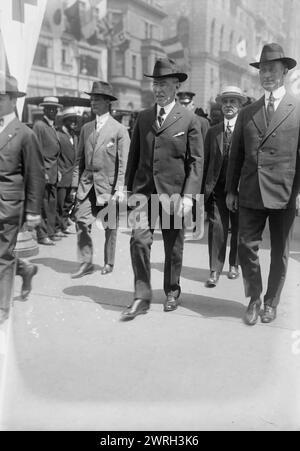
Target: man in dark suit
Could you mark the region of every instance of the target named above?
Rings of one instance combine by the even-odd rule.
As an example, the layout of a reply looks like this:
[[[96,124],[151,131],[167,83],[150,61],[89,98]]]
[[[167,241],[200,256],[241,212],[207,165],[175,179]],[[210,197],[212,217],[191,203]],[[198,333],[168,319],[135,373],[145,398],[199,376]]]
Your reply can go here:
[[[31,281],[37,270],[37,266],[15,258],[14,251],[17,240],[17,236],[23,222],[25,220],[29,229],[34,227],[40,222],[40,213],[44,183],[44,171],[43,160],[37,138],[29,128],[20,122],[15,113],[17,98],[26,95],[18,90],[16,78],[8,75],[5,79],[0,77],[0,86],[5,88],[0,92],[0,323],[4,322],[8,316],[11,302],[14,278],[15,263],[17,263],[16,273],[23,278],[21,297],[25,300],[31,289]]]
[[[264,96],[242,110],[238,117],[233,137],[228,169],[226,187],[228,208],[232,211],[236,211],[239,205],[239,259],[243,274],[246,296],[251,298],[244,318],[247,325],[256,325],[260,312],[262,287],[262,281],[258,255],[258,250],[267,218],[269,222],[271,249],[271,262],[267,289],[264,299],[264,311],[261,317],[262,323],[268,323],[276,319],[276,311],[286,276],[289,254],[289,246],[296,209],[296,200],[299,192],[300,180],[300,110],[299,101],[285,91],[284,81],[289,69],[295,67],[297,63],[294,59],[285,57],[283,50],[278,44],[273,43],[263,46],[260,61],[250,65],[259,69],[260,81],[264,91]]]
[[[204,144],[205,151],[203,185],[204,201],[207,209],[209,225],[208,232],[209,263],[210,265],[210,276],[205,285],[211,288],[216,286],[223,269],[225,260],[229,226],[229,221],[231,225],[231,232],[228,279],[235,279],[239,276],[238,265],[237,245],[238,235],[238,214],[227,209],[225,187],[227,166],[232,134],[234,129],[238,114],[242,106],[247,100],[240,88],[233,86],[228,86],[223,89],[221,94],[216,98],[216,102],[222,104],[222,111],[224,115],[224,121],[214,126],[209,129]]]
[[[71,278],[78,278],[94,272],[93,259],[93,247],[91,235],[92,224],[100,217],[105,230],[104,263],[101,274],[105,275],[113,272],[117,236],[118,218],[118,201],[122,202],[125,197],[124,180],[130,141],[126,127],[114,119],[110,114],[110,103],[118,99],[112,93],[112,87],[108,82],[99,81],[93,83],[92,91],[87,93],[91,98],[91,111],[96,115],[96,119],[87,123],[82,127],[80,135],[75,169],[73,173],[72,186],[78,186],[76,197],[75,217],[77,233],[78,253],[80,260],[80,266],[77,272],[73,274]]]
[[[154,223],[153,216],[160,215],[165,254],[164,277],[164,289],[166,296],[164,304],[164,311],[169,312],[177,309],[180,292],[180,282],[184,237],[184,231],[181,223],[177,220],[183,208],[184,216],[191,213],[193,202],[193,195],[200,194],[203,165],[203,141],[200,124],[195,114],[175,102],[175,97],[181,83],[187,79],[187,75],[179,71],[174,61],[162,58],[156,61],[152,75],[145,76],[153,78],[153,88],[156,104],[150,109],[142,111],[137,118],[132,138],[125,180],[128,191],[132,193],[128,204],[134,206],[136,201],[144,202],[144,211],[140,211],[142,219],[137,226],[134,222],[130,245],[135,287],[134,302],[123,311],[121,319],[126,320],[147,312],[150,306],[152,295],[150,280],[150,253],[153,240]],[[163,199],[168,200],[174,194],[174,207],[169,210]],[[133,219],[140,209],[137,205],[132,214]]]
[[[208,119],[200,114],[200,110],[204,111],[200,108],[196,108],[193,99],[195,95],[195,93],[194,92],[186,91],[181,91],[177,93],[177,97],[180,104],[196,114],[200,122],[201,126],[201,130],[203,138],[204,141],[208,130],[210,126]]]
[[[37,235],[39,244],[48,245],[54,245],[54,243],[62,238],[57,236],[55,228],[56,222],[57,192],[57,183],[60,179],[60,175],[58,169],[58,161],[61,151],[59,138],[55,126],[55,120],[58,110],[62,107],[57,97],[45,97],[40,105],[44,110],[43,118],[34,123],[33,129],[39,140],[44,160],[46,175],[46,184],[44,193],[44,197],[42,209],[42,220],[40,225],[37,229]]]
[[[69,212],[73,203],[71,197],[72,187],[72,182],[73,172],[75,167],[78,141],[78,138],[76,134],[77,123],[79,115],[74,107],[66,107],[61,113],[62,125],[57,132],[59,137],[61,149],[58,161],[58,170],[61,175],[61,179],[57,182],[57,207],[56,230],[56,236],[63,237],[70,233],[69,224]]]

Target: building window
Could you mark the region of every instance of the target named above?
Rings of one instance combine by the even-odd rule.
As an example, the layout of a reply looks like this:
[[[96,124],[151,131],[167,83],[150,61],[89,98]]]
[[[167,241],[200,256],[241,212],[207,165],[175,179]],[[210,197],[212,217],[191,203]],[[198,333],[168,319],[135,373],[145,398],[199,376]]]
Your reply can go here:
[[[94,58],[89,55],[81,55],[80,58],[80,72],[81,74],[95,77],[98,77],[98,66],[99,64],[98,59]]]
[[[215,89],[214,88],[214,70],[212,67],[210,70],[210,80],[211,90]]]
[[[229,45],[229,51],[232,52],[233,52],[234,48],[233,50],[234,42],[234,33],[232,30],[230,34]]]
[[[44,44],[40,43],[37,44],[37,45],[33,63],[34,65],[42,67],[50,67],[48,55],[48,46]]]
[[[142,56],[142,69],[143,73],[149,74],[148,73],[148,56]]]
[[[144,35],[145,39],[152,39],[153,37],[153,32],[154,28],[153,24],[152,24],[148,22],[144,22]]]
[[[214,18],[211,24],[210,41],[210,50],[212,54],[214,51],[214,44],[215,40],[214,42],[215,34],[215,20]]]
[[[115,55],[115,76],[123,76],[125,73],[125,63],[124,52],[120,50],[116,50]]]
[[[224,25],[222,25],[220,32],[220,51],[223,51],[224,45]]]
[[[137,78],[137,57],[136,55],[132,55],[132,78],[136,80]]]

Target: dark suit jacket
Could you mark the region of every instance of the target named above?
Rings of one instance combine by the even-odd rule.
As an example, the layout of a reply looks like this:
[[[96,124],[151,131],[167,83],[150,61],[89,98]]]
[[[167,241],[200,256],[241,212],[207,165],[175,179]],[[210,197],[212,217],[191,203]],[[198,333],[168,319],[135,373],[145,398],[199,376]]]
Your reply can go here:
[[[101,205],[107,201],[107,195],[113,195],[116,189],[124,186],[124,179],[130,141],[128,132],[125,126],[118,122],[113,117],[109,116],[108,120],[97,134],[95,124],[95,120],[87,123],[82,127],[79,142],[75,169],[73,173],[72,186],[78,186],[77,198],[82,201],[87,195],[92,187],[94,187],[97,199],[97,203]]]
[[[36,134],[39,140],[44,161],[46,173],[49,179],[46,183],[52,184],[56,184],[58,179],[58,160],[60,153],[60,144],[57,132],[54,128],[49,125],[45,118],[39,120],[34,123],[33,130]]]
[[[244,207],[258,209],[266,208],[273,209],[283,209],[290,205],[294,205],[296,196],[299,192],[300,178],[300,102],[289,94],[286,94],[280,103],[268,127],[266,126],[264,97],[243,109],[239,114],[233,134],[227,174],[226,191],[233,193],[239,192],[239,204]]]
[[[128,190],[136,194],[143,194],[148,197],[153,193],[172,195],[173,194],[200,194],[203,166],[203,140],[199,121],[196,115],[180,105],[176,104],[167,117],[161,128],[156,125],[156,107],[142,111],[137,118],[131,142],[125,180]]]
[[[30,128],[23,124],[16,118],[0,133],[0,221],[16,224],[20,223],[22,213],[40,214],[45,181],[43,158],[40,149],[39,143],[35,135]]]
[[[214,189],[219,178],[221,169],[223,164],[223,141],[224,123],[223,122],[211,127],[208,131],[206,137],[204,147],[204,173],[203,178],[202,191],[204,195],[204,202],[207,202]]]
[[[77,151],[78,139],[76,135],[73,137],[74,143],[72,144],[68,135],[63,129],[57,131],[61,146],[61,150],[58,161],[58,169],[62,176],[61,180],[57,184],[58,187],[72,187],[72,180],[73,172],[75,167]]]

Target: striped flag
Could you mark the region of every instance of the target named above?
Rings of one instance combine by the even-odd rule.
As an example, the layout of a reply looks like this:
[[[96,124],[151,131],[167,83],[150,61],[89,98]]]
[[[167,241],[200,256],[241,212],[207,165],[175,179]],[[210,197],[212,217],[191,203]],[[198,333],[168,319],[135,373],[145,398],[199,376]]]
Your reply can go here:
[[[184,48],[183,47],[181,41],[180,41],[178,36],[175,36],[175,37],[163,40],[161,43],[163,49],[167,56],[172,59],[179,60],[184,60],[185,56]]]

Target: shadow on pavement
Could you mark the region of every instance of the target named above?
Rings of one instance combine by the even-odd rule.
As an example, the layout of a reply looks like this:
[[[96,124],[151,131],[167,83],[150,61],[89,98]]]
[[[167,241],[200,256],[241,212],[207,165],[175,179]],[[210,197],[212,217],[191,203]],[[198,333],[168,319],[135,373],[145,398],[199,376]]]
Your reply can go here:
[[[55,271],[55,272],[68,274],[77,271],[79,267],[79,263],[71,261],[54,258],[37,258],[29,260],[31,263],[43,265],[50,268]],[[99,271],[102,267],[98,265],[94,265],[95,269],[95,271]]]
[[[209,276],[209,270],[205,269],[183,266],[182,269],[181,273],[181,277],[186,279],[205,283]],[[163,273],[164,271],[164,264],[162,263],[151,263],[151,268],[159,271]]]
[[[204,295],[198,295],[182,293],[180,298],[181,300],[180,306],[202,316],[207,318],[218,317],[242,318],[244,313],[245,307],[244,305],[238,302],[224,299],[209,297]],[[63,291],[68,296],[88,297],[94,302],[101,305],[103,308],[111,310],[121,310],[132,302],[132,292],[118,290],[88,285],[66,287]],[[152,304],[161,304],[162,307],[165,297],[163,290],[153,290],[153,299]]]

